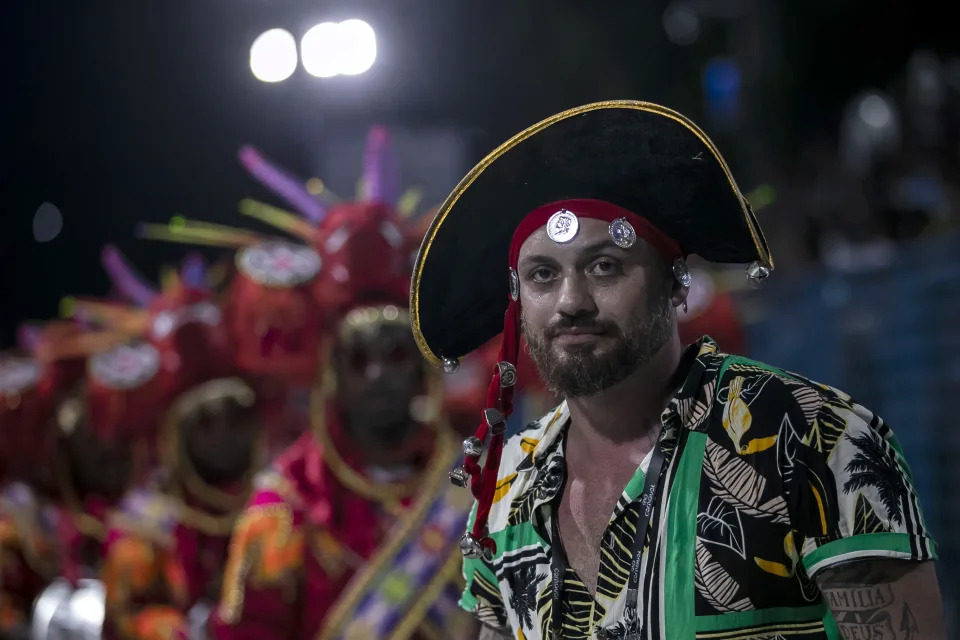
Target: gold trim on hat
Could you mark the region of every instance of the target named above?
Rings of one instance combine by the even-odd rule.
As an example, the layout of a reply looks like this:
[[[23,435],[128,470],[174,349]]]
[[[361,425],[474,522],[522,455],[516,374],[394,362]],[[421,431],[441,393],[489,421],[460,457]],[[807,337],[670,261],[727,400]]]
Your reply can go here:
[[[711,140],[695,123],[676,111],[653,103],[630,100],[611,100],[579,106],[551,116],[513,136],[494,150],[478,163],[461,181],[440,207],[425,236],[414,269],[410,306],[410,320],[416,342],[422,354],[429,363],[438,367],[443,367],[443,358],[434,353],[428,344],[420,328],[420,283],[426,258],[440,227],[460,197],[480,175],[498,158],[522,142],[550,126],[567,118],[602,109],[631,109],[661,115],[684,126],[707,146],[724,172],[738,199],[759,258],[768,268],[773,269],[773,261],[760,234],[759,226],[744,196],[737,185],[727,163]],[[466,354],[443,354],[448,358],[461,357]]]

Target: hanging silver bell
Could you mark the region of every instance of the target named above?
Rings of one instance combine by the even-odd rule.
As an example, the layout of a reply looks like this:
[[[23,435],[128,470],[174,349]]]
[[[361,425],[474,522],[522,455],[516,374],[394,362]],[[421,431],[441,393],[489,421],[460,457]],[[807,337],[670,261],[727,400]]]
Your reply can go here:
[[[460,364],[459,360],[455,358],[443,358],[443,369],[445,373],[450,374],[457,372],[459,370]]]
[[[493,434],[495,435],[504,433],[506,426],[506,419],[502,412],[494,408],[484,409],[484,417],[487,424]]]
[[[517,374],[516,367],[512,364],[508,362],[498,362],[497,366],[499,374],[499,383],[501,388],[506,388],[514,386],[517,380]]]
[[[755,261],[748,266],[747,271],[748,280],[753,288],[758,288],[762,287],[766,280],[770,275],[771,271],[768,267],[761,265],[759,262]]]
[[[452,485],[462,488],[467,488],[470,478],[470,476],[466,469],[462,466],[460,466],[449,472],[449,478]]]
[[[463,440],[463,451],[466,456],[479,457],[483,450],[483,444],[480,439],[474,436],[471,436]]]
[[[479,541],[470,533],[465,533],[460,540],[459,547],[462,554],[465,558],[472,559],[478,559],[482,558],[488,561],[492,560],[493,555],[490,549],[481,545]]]
[[[672,268],[674,276],[678,283],[685,287],[689,287],[692,282],[692,276],[686,261],[679,257],[674,260]]]

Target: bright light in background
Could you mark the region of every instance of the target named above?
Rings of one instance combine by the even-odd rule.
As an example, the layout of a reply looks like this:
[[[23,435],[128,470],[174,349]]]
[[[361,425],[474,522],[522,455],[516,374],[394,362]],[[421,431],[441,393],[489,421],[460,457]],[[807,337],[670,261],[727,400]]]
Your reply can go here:
[[[34,215],[33,222],[33,234],[36,241],[41,243],[48,242],[56,238],[62,230],[63,224],[62,214],[56,205],[49,202],[44,202],[39,206]]]
[[[309,30],[302,38],[300,52],[304,68],[312,75],[323,78],[339,75],[359,75],[370,69],[376,58],[376,37],[373,28],[365,21],[353,19],[338,23],[325,22],[317,25]]]
[[[291,33],[283,29],[275,28],[267,31],[258,36],[251,46],[250,53],[250,65],[253,75],[258,79],[264,82],[280,82],[290,77],[296,69],[298,60],[296,40]]]
[[[344,75],[357,75],[363,73],[371,68],[376,58],[376,41],[375,32],[369,24],[361,20],[354,19],[340,23],[340,36],[342,48],[340,73]]]
[[[341,61],[341,34],[340,23],[325,22],[317,25],[308,30],[301,40],[301,51],[303,66],[307,72],[316,77],[324,78],[336,76],[340,73]]]

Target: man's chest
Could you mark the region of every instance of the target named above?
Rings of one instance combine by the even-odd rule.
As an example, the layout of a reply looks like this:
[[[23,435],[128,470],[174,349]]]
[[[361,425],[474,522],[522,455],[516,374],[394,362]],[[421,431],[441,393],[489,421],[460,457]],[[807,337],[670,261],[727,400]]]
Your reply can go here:
[[[603,479],[586,476],[574,476],[569,478],[560,500],[557,515],[560,542],[570,567],[581,579],[591,594],[595,594],[601,562],[602,546],[608,536],[608,527],[622,494],[626,480],[619,478],[619,473],[614,472],[608,477]]]

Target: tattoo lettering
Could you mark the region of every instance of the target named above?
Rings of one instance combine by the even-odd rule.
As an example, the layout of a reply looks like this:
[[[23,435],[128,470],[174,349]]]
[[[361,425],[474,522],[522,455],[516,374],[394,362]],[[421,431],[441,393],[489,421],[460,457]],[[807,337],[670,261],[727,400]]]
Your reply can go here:
[[[918,570],[919,565],[895,561],[872,561],[841,566],[826,572],[817,580],[824,598],[834,615],[842,638],[846,640],[919,640],[922,636],[916,614],[910,605],[918,606],[918,601],[910,601],[910,589],[905,582],[912,571]],[[932,627],[925,633],[935,632]]]
[[[890,605],[894,598],[892,589],[890,585],[878,585],[848,588],[829,588],[823,592],[832,610],[847,612],[866,612],[884,608]]]
[[[908,603],[904,602],[902,608],[890,607],[895,603],[892,590],[889,585],[840,587],[824,589],[824,596],[834,613],[843,640],[913,640],[918,637],[918,625]]]

